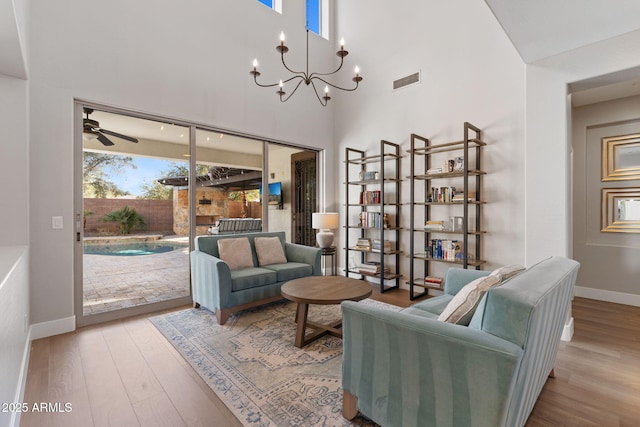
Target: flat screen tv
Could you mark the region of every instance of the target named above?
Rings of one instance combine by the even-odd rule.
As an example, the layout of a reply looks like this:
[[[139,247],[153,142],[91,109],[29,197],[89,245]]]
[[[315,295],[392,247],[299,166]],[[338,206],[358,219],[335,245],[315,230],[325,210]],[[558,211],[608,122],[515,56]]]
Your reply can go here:
[[[282,186],[281,182],[269,183],[269,189],[268,204],[277,206],[279,209],[283,209],[283,201]],[[260,197],[262,202],[262,185],[260,185]]]

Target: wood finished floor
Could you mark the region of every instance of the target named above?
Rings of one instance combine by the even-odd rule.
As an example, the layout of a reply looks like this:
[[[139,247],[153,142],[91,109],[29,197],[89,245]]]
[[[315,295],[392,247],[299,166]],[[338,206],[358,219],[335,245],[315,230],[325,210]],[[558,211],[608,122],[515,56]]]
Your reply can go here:
[[[35,402],[71,403],[73,410],[67,413],[26,413],[22,415],[21,426],[83,426],[214,426],[242,426],[207,385],[150,322],[147,315],[83,328],[71,333],[33,341],[32,346],[24,401],[31,405]],[[569,343],[561,343],[555,371],[556,378],[548,380],[526,426],[638,426],[640,418],[640,308],[576,298],[573,304],[575,327],[574,340]],[[410,305],[408,292],[402,290],[379,294],[374,290],[374,299],[401,306]]]

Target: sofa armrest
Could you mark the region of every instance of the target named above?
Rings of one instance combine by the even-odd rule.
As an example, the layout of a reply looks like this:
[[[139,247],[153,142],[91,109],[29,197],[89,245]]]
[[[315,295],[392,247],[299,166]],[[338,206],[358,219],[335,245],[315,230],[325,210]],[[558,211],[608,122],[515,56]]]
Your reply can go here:
[[[343,330],[343,361],[342,378],[344,391],[356,398],[358,409],[365,415],[381,425],[455,425],[496,426],[504,424],[512,395],[514,381],[524,351],[514,344],[478,330],[349,301],[342,304]]]
[[[310,264],[313,268],[313,275],[322,275],[321,262],[321,249],[315,247],[307,246],[285,242],[285,255],[288,261]]]
[[[190,262],[191,264],[191,278],[193,294],[193,301],[213,311],[217,308],[227,308],[231,291],[231,273],[228,265],[220,259],[204,252],[197,250],[191,252]]]
[[[448,268],[445,278],[444,288],[444,292],[450,295],[456,295],[465,285],[478,278],[489,275],[489,271],[478,270],[458,268]]]

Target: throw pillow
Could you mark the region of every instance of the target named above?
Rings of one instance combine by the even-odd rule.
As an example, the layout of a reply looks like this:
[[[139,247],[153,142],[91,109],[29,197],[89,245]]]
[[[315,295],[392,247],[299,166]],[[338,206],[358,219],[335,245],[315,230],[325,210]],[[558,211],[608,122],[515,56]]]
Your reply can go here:
[[[491,272],[490,275],[494,275],[499,277],[501,283],[521,272],[525,270],[525,267],[518,265],[508,265],[496,269]]]
[[[256,252],[260,266],[275,264],[281,264],[288,263],[280,239],[276,236],[272,237],[258,237],[253,240],[256,248]]]
[[[238,269],[254,267],[252,254],[250,244],[248,238],[244,237],[242,238],[236,238],[222,239],[218,240],[218,248],[220,259],[226,262],[230,269],[231,270],[238,270]]]
[[[500,283],[500,278],[496,275],[489,275],[477,279],[464,286],[454,297],[445,308],[438,318],[438,320],[449,323],[453,323],[467,326],[471,320],[476,309],[483,295],[492,287]]]

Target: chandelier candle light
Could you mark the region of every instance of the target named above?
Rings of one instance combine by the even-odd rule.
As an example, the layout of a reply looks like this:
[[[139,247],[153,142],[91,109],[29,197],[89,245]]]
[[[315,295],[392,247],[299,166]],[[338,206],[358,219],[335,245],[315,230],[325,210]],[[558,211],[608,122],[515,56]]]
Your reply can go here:
[[[279,96],[281,102],[286,102],[296,91],[303,82],[307,85],[311,85],[320,103],[325,107],[331,98],[329,95],[329,87],[345,91],[355,91],[362,80],[358,66],[355,67],[355,75],[352,79],[356,86],[352,88],[344,88],[331,83],[324,79],[323,76],[329,76],[335,74],[342,68],[345,58],[349,52],[344,49],[344,39],[340,39],[340,49],[335,54],[340,57],[340,63],[335,71],[327,73],[309,72],[309,30],[307,29],[307,34],[306,71],[293,71],[285,62],[284,55],[289,49],[285,44],[285,36],[283,31],[280,35],[280,43],[275,49],[280,53],[283,66],[288,71],[294,75],[285,80],[281,80],[277,83],[271,84],[262,84],[257,81],[257,78],[261,73],[257,70],[258,64],[257,58],[253,62],[253,70],[249,72],[254,78],[254,82],[261,87],[272,87],[279,86],[276,92]],[[291,93],[287,97],[284,89],[284,85],[290,82],[294,82],[298,81]],[[324,83],[324,95],[321,97],[316,86],[316,81]]]

